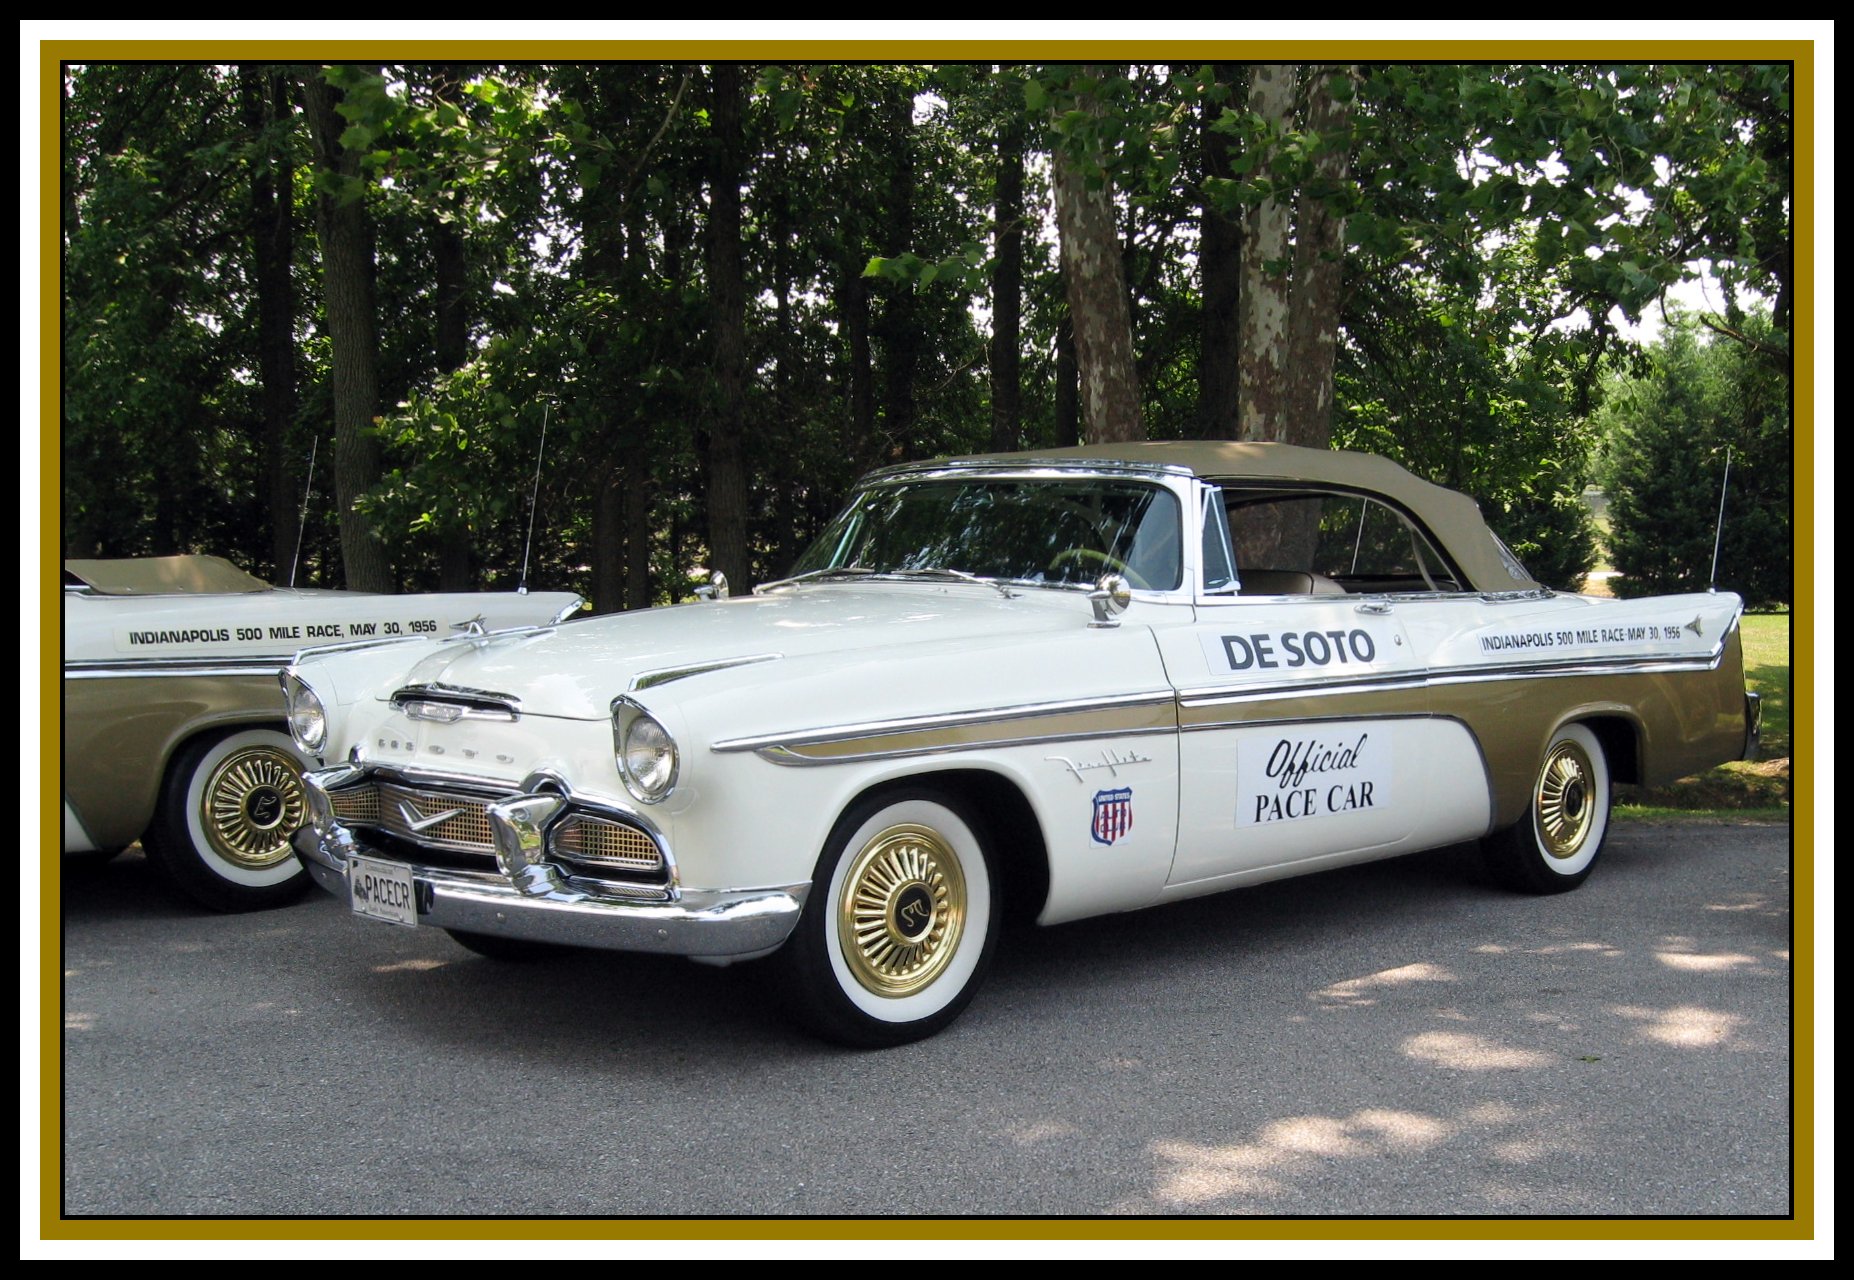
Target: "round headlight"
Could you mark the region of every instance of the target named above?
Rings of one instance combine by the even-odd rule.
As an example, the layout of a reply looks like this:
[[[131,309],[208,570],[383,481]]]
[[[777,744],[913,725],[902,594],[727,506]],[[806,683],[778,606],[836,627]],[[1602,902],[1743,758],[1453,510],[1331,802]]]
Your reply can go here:
[[[666,798],[674,787],[678,770],[677,750],[674,741],[662,725],[640,708],[625,705],[620,712],[618,764],[628,790],[640,801],[654,804]]]
[[[290,732],[296,744],[308,753],[318,754],[327,743],[327,722],[324,707],[312,689],[299,678],[291,674],[285,674],[284,683]]]

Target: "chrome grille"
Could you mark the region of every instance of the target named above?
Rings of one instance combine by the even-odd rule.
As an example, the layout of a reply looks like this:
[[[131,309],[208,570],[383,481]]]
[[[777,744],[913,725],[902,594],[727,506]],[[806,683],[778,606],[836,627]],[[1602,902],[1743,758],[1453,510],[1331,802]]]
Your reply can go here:
[[[391,834],[422,845],[464,852],[493,854],[494,849],[487,810],[492,801],[449,793],[421,790],[390,783],[379,786],[380,827]],[[453,815],[436,822],[430,820],[446,813]]]
[[[493,857],[494,848],[487,810],[495,799],[378,781],[329,793],[335,818],[344,824],[375,828],[385,833],[424,847]]]
[[[333,815],[343,823],[349,825],[377,825],[380,811],[378,791],[374,785],[369,784],[328,793]]]
[[[442,854],[461,855],[448,861],[459,868],[480,866],[477,860],[495,858],[489,807],[520,793],[485,794],[448,790],[441,782],[422,786],[390,776],[373,776],[360,784],[327,792],[335,820],[347,826],[368,829],[390,838],[374,851],[386,858],[417,858],[416,849],[445,863]],[[547,858],[558,861],[565,874],[609,882],[642,879],[662,883],[669,877],[669,862],[649,832],[619,817],[571,809],[547,833]]]
[[[592,869],[599,868],[636,872],[659,872],[663,866],[662,856],[655,843],[642,831],[627,824],[583,814],[573,814],[561,821],[549,835],[549,848],[559,856]]]

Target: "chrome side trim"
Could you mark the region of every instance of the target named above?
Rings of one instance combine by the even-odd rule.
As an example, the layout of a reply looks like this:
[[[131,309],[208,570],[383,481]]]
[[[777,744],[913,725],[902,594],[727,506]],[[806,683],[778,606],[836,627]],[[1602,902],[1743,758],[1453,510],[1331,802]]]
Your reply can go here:
[[[711,751],[722,753],[807,746],[908,733],[919,733],[1013,720],[1119,708],[1172,705],[1176,694],[1167,688],[1106,698],[1025,704],[950,714],[861,722],[801,731],[722,740],[711,744]]]
[[[634,692],[693,676],[740,666],[783,659],[783,653],[764,653],[701,663],[655,669],[639,672],[634,675],[626,692]]]
[[[1654,659],[1629,658],[1567,660],[1559,663],[1505,664],[1498,666],[1463,666],[1387,674],[1376,677],[1346,677],[1281,684],[1227,686],[1195,690],[1180,697],[1181,707],[1192,708],[1241,702],[1277,700],[1511,680],[1521,678],[1554,678],[1614,675],[1690,673],[1717,670],[1723,656],[1723,644],[1709,657]]]
[[[1179,698],[1181,709],[1187,711],[1208,707],[1318,697],[1425,689],[1430,683],[1419,674],[1396,673],[1374,678],[1339,678],[1288,685],[1195,691]],[[1185,724],[1181,727],[1187,732],[1223,726]]]
[[[756,754],[771,763],[792,767],[811,767],[878,760],[941,755],[979,750],[993,750],[1025,746],[1141,737],[1177,733],[1177,728],[1169,726],[1139,729],[1110,728],[1101,730],[992,738],[980,741],[893,748],[835,754],[828,757],[807,756],[788,746],[769,746],[756,749]]]
[[[112,659],[71,661],[64,664],[63,674],[66,679],[81,679],[165,676],[178,677],[207,676],[276,675],[290,662],[288,656],[259,656],[250,658],[180,659]]]
[[[1721,664],[1722,646],[1708,656],[1659,659],[1612,659],[1570,660],[1564,663],[1516,666],[1439,668],[1432,672],[1428,682],[1433,685],[1463,684],[1526,678],[1550,678],[1631,674],[1665,674],[1716,670]]]
[[[447,645],[464,643],[479,646],[490,644],[502,639],[548,632],[555,629],[554,624],[536,624],[492,630],[478,634],[458,633],[447,636],[427,635],[408,635],[348,641],[304,648],[295,653],[292,662],[299,662],[308,657],[416,642],[425,642]]]

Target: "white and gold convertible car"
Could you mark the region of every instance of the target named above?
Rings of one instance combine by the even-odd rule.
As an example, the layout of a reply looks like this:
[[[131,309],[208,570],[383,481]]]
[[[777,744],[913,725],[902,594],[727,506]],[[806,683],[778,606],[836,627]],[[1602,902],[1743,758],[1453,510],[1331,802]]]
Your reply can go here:
[[[792,572],[751,595],[510,634],[301,656],[284,677],[298,748],[327,762],[306,776],[311,823],[295,841],[313,876],[363,918],[444,930],[490,956],[556,943],[735,961],[769,954],[799,1019],[826,1037],[864,1046],[900,1043],[940,1030],[968,1003],[988,964],[1006,906],[1050,924],[1476,839],[1500,877],[1521,890],[1555,893],[1581,884],[1603,848],[1614,781],[1659,783],[1754,751],[1758,702],[1744,691],[1736,596],[1704,593],[1621,603],[1541,588],[1483,523],[1475,504],[1376,457],[1257,443],[1151,443],[921,463],[876,472]]]
[[[299,774],[306,765],[288,736],[277,673],[297,651],[312,644],[448,634],[455,627],[475,628],[558,621],[583,603],[572,593],[477,593],[393,595],[274,588],[217,556],[188,555],[124,560],[69,560],[64,563],[63,852],[67,855],[111,855],[140,838],[152,864],[192,900],[221,911],[273,906],[299,894],[308,882],[288,843],[307,813]]]

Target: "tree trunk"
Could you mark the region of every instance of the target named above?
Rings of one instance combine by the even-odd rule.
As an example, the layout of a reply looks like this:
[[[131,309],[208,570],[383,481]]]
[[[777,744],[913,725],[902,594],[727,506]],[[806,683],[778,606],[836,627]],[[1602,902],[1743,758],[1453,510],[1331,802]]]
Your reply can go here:
[[[650,557],[652,532],[650,469],[646,463],[625,467],[621,483],[625,499],[625,563],[624,608],[628,610],[647,609],[653,604]]]
[[[853,482],[875,457],[875,412],[869,306],[869,282],[862,274],[862,265],[852,253],[843,262],[839,275],[838,310],[847,352],[847,377],[848,403],[841,449],[850,473],[843,480]]]
[[[598,614],[615,613],[625,606],[626,582],[625,545],[627,498],[625,487],[626,467],[603,468],[594,483],[591,535],[593,547],[591,592],[593,611]]]
[[[918,298],[911,283],[886,283],[879,321],[885,379],[881,433],[885,456],[908,455],[913,450],[917,412],[916,388],[921,342]],[[885,227],[899,251],[912,245],[914,237],[914,173],[912,127],[913,94],[899,89],[882,105],[891,149]]]
[[[1054,152],[1054,190],[1063,272],[1073,324],[1083,425],[1090,444],[1145,439],[1121,246],[1111,186],[1098,164],[1075,155],[1071,143],[1059,139]],[[1099,115],[1099,104],[1085,91],[1078,100],[1083,110]]]
[[[745,279],[741,234],[742,216],[741,187],[744,178],[743,93],[740,65],[720,61],[713,66],[712,146],[708,240],[709,285],[713,303],[714,358],[719,404],[708,435],[707,486],[711,567],[725,574],[734,591],[750,588],[746,525],[746,485],[743,457],[746,391]]]
[[[438,372],[447,374],[461,368],[469,359],[469,316],[467,308],[467,266],[463,233],[456,223],[434,218],[431,228],[434,261],[436,317],[434,351]],[[437,525],[440,590],[466,592],[475,587],[475,570],[469,510],[447,507]],[[434,68],[433,94],[438,101],[457,104],[462,96],[463,68],[443,65]]]
[[[255,141],[251,197],[254,280],[257,298],[263,487],[270,518],[270,580],[287,585],[293,569],[300,518],[296,484],[288,464],[287,440],[296,409],[294,301],[291,271],[293,248],[293,165],[281,128],[292,112],[292,85],[282,68],[260,64],[240,64],[240,91],[244,120]]]
[[[1321,138],[1326,149],[1316,156],[1311,178],[1304,183],[1298,197],[1293,278],[1293,305],[1290,329],[1285,433],[1274,438],[1316,448],[1327,448],[1331,440],[1335,354],[1339,327],[1344,245],[1344,215],[1333,211],[1331,202],[1349,177],[1350,144],[1343,137],[1350,121],[1347,105],[1335,99],[1330,88],[1333,79],[1355,75],[1352,66],[1317,66],[1310,77],[1307,130]]]
[[[1072,321],[1065,312],[1059,323],[1056,336],[1054,403],[1055,446],[1072,447],[1081,444],[1079,376]]]
[[[1192,433],[1199,439],[1237,439],[1240,432],[1240,309],[1242,278],[1242,227],[1238,217],[1220,208],[1208,196],[1201,200],[1199,261],[1202,307],[1200,319],[1199,392]],[[1203,170],[1206,178],[1230,179],[1233,173],[1230,137],[1210,128],[1221,115],[1224,104],[1205,100],[1200,123]],[[1217,64],[1213,70],[1218,83],[1239,87],[1240,72],[1228,64]]]
[[[991,448],[999,453],[1021,448],[1022,430],[1021,389],[1021,331],[1023,252],[1024,119],[1020,113],[1007,111],[998,139],[998,163],[994,208],[994,252],[996,260],[992,292],[992,331],[989,347],[989,370],[991,394]]]
[[[1287,200],[1270,197],[1248,212],[1244,234],[1240,307],[1241,349],[1241,439],[1257,441],[1284,440],[1288,435],[1286,386],[1290,297],[1289,206]],[[1297,64],[1273,65],[1256,65],[1251,72],[1250,105],[1266,125],[1269,147],[1292,128]],[[1276,167],[1272,164],[1262,167],[1260,177],[1274,178]]]
[[[356,505],[359,497],[378,482],[381,467],[379,443],[373,432],[378,399],[373,230],[360,189],[358,158],[338,141],[345,126],[336,110],[340,94],[314,69],[305,76],[304,93],[318,169],[324,185],[317,199],[317,221],[324,275],[324,306],[330,335],[335,436],[333,467],[345,585],[351,590],[389,592],[395,585],[386,549],[369,519]]]

